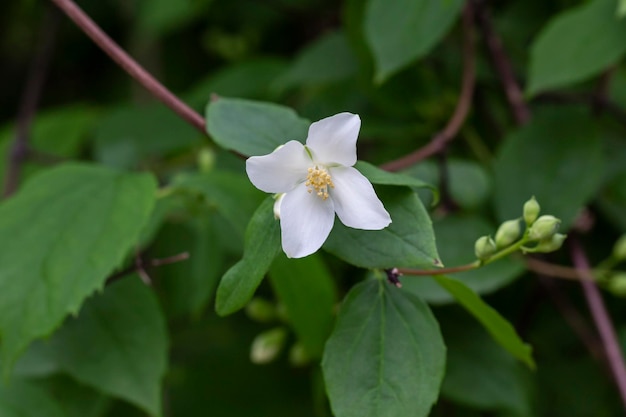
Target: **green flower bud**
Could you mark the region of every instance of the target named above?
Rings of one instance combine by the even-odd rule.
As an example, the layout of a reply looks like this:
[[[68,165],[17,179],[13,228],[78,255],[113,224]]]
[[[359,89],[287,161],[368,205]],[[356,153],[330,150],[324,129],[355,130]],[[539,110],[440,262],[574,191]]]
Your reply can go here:
[[[618,273],[611,276],[609,280],[607,285],[607,289],[615,295],[624,297],[626,294],[626,273]]]
[[[208,148],[204,148],[200,150],[200,151],[197,157],[197,162],[199,167],[199,171],[204,173],[209,172],[214,168],[216,157],[214,151]]]
[[[562,245],[567,236],[567,235],[556,233],[548,239],[540,241],[536,247],[528,252],[533,252],[546,253],[553,252],[561,248]]]
[[[529,230],[529,238],[532,240],[548,240],[557,232],[561,222],[561,220],[551,215],[543,215],[538,218],[532,225]]]
[[[258,297],[254,297],[246,306],[245,311],[248,317],[253,320],[258,322],[265,323],[269,322],[276,319],[277,313],[275,305],[268,301]]]
[[[614,258],[618,260],[622,260],[626,259],[626,234],[624,234],[618,239],[614,245],[613,250],[613,254]]]
[[[299,367],[304,366],[310,363],[311,359],[307,352],[302,344],[298,342],[292,346],[289,352],[289,362],[294,366]]]
[[[251,346],[250,357],[251,361],[256,364],[264,364],[269,363],[276,359],[284,346],[287,333],[285,329],[280,327],[262,333],[256,336]]]
[[[478,238],[475,244],[475,253],[476,257],[480,260],[486,260],[498,251],[495,243],[493,239],[489,236],[483,236]]]
[[[540,211],[540,206],[536,200],[534,196],[524,204],[523,209],[523,216],[525,223],[529,226],[534,223],[537,219]]]
[[[516,219],[503,222],[498,229],[495,236],[495,243],[497,248],[501,249],[509,246],[517,240],[518,240],[521,234],[519,220]]]

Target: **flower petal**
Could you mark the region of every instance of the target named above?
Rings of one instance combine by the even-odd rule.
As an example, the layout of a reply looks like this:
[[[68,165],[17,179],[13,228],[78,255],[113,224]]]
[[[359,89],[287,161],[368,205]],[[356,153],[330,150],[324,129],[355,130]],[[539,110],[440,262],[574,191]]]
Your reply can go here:
[[[332,199],[323,200],[314,193],[309,193],[306,187],[302,184],[284,196],[280,209],[280,216],[282,244],[283,250],[289,258],[301,258],[316,252],[323,244],[331,231],[334,221],[334,211]]]
[[[377,196],[369,180],[353,167],[339,167],[337,168],[332,168],[330,172],[335,187],[330,190],[330,196],[333,201],[335,210],[342,223],[349,227],[367,230],[379,230],[388,226],[391,222],[390,216]]]
[[[361,121],[358,115],[345,112],[312,123],[309,129],[306,144],[312,151],[314,156],[315,161],[325,164],[338,164],[346,166],[351,166],[355,164],[357,159],[356,148],[356,143],[361,125]]]
[[[269,193],[281,193],[290,191],[299,183],[305,181],[307,174],[307,169],[311,164],[311,160],[304,147],[300,142],[294,140],[288,142],[270,154],[262,156],[256,156],[248,158],[246,162],[246,171],[250,180],[254,186],[263,191]]]

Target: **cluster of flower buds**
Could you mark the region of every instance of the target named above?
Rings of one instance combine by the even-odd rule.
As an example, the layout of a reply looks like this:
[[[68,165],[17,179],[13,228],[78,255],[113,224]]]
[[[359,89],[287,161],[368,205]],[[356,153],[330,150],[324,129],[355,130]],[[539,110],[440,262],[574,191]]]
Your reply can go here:
[[[539,216],[540,210],[539,202],[533,197],[524,204],[522,217],[506,221],[499,226],[494,239],[489,236],[482,236],[475,242],[475,255],[479,260],[484,262],[498,253],[515,245],[524,252],[536,252],[545,253],[558,250],[567,236],[558,232],[561,220],[551,215],[545,215]],[[624,249],[626,253],[626,240]]]

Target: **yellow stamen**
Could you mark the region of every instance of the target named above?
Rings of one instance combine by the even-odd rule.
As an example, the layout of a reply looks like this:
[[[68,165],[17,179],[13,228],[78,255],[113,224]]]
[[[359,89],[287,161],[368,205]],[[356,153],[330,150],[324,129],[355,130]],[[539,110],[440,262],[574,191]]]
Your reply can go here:
[[[308,174],[306,178],[305,186],[307,186],[309,194],[310,192],[315,191],[317,195],[325,201],[329,196],[328,187],[334,188],[331,176],[326,169],[322,167],[315,166],[308,169]]]

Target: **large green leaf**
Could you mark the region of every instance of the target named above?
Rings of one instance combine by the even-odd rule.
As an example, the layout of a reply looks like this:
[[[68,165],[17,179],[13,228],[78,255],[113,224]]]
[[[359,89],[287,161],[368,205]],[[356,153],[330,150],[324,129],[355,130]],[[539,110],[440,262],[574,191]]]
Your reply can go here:
[[[173,189],[179,191],[194,192],[201,195],[210,208],[214,209],[232,224],[235,230],[239,231],[243,237],[245,230],[245,226],[258,206],[263,200],[265,194],[256,189],[245,176],[223,171],[214,171],[206,173],[183,174],[176,177],[172,183]]]
[[[562,229],[567,230],[574,220],[580,210],[596,193],[601,180],[604,167],[602,144],[596,126],[586,110],[575,108],[554,109],[550,108],[536,113],[533,120],[523,128],[510,134],[506,139],[494,163],[495,177],[495,194],[494,198],[498,219],[502,221],[521,216],[524,202],[534,195],[541,206],[542,214],[552,214],[562,220]]]
[[[280,250],[280,244],[279,221],[274,218],[273,209],[274,199],[268,196],[254,214],[247,227],[246,232],[243,258],[227,271],[222,278],[217,291],[216,308],[217,313],[222,316],[230,314],[242,308],[249,301],[268,270],[273,260]]]
[[[336,289],[329,271],[319,255],[314,255],[299,259],[288,259],[284,255],[276,258],[269,271],[270,281],[280,301],[285,307],[289,319],[300,341],[310,356],[315,357],[321,357],[326,340],[330,333],[334,318],[333,312],[337,298]]]
[[[555,16],[538,36],[531,46],[530,76],[527,90],[530,95],[540,91],[564,86],[579,81],[596,74],[620,60],[626,51],[626,21],[619,19],[616,15],[616,0],[594,0]]]
[[[460,281],[440,275],[434,277],[437,282],[445,289],[471,314],[479,321],[499,344],[515,357],[527,364],[530,368],[534,368],[535,364],[532,355],[532,349],[529,345],[525,344],[517,334],[513,326],[494,309],[484,302],[479,296]]]
[[[437,322],[426,304],[417,297],[378,280],[370,280],[353,287],[342,306],[336,327],[326,346],[322,366],[332,409],[337,417],[386,417],[427,416],[431,407],[437,398],[445,366],[445,348]]]
[[[77,313],[84,299],[103,285],[107,277],[120,263],[137,242],[142,228],[148,219],[154,203],[156,183],[149,174],[128,174],[93,165],[67,164],[47,171],[28,182],[18,194],[0,205],[0,294],[0,333],[2,341],[2,362],[6,373],[16,358],[32,340],[48,335],[60,324],[68,313]]]
[[[303,142],[306,138],[310,122],[301,118],[290,108],[274,104],[248,100],[227,98],[221,98],[208,104],[206,112],[207,131],[216,142],[225,149],[233,150],[247,156],[264,155],[272,152],[279,146],[291,140],[297,140]]]
[[[328,239],[324,245],[325,249],[347,262],[357,266],[370,268],[411,267],[432,267],[440,264],[435,243],[435,238],[430,218],[423,205],[414,192],[408,189],[392,187],[378,187],[377,192],[391,216],[392,224],[383,230],[373,231],[348,228],[336,219],[334,227]]]
[[[366,38],[373,52],[376,63],[376,81],[383,81],[391,75],[420,57],[426,55],[447,32],[456,19],[464,2],[460,0],[437,1],[427,0],[398,0],[394,1],[378,0],[369,0],[366,8],[364,28]]]
[[[134,106],[115,108],[100,121],[95,132],[95,156],[97,160],[111,166],[129,168],[135,167],[148,158],[161,158],[168,152],[177,151],[199,145],[202,138],[201,134],[162,104],[154,104],[142,107]]]
[[[483,329],[466,315],[455,314],[449,317],[445,316],[443,320],[439,317],[447,349],[446,374],[443,381],[441,395],[453,401],[486,411],[503,411],[519,417],[532,415],[527,381],[529,372],[507,352],[495,343]]]
[[[434,223],[434,228],[440,255],[443,263],[448,266],[457,266],[475,261],[474,244],[478,237],[495,233],[496,227],[479,217],[471,216],[448,216]],[[455,274],[457,278],[474,291],[480,294],[488,294],[510,283],[523,273],[525,269],[522,262],[509,257],[477,269]],[[455,298],[438,284],[432,277],[422,276],[407,276],[402,279],[403,287],[417,295],[425,301],[431,303],[445,303],[454,302]]]
[[[293,64],[277,82],[279,87],[285,88],[302,85],[312,85],[342,80],[354,74],[358,70],[356,59],[342,30],[327,33],[303,49],[295,59]]]
[[[59,403],[44,390],[31,382],[15,379],[7,386],[0,383],[0,415],[3,417],[67,417]]]
[[[67,373],[79,381],[110,395],[127,400],[143,409],[153,416],[161,416],[161,403],[160,384],[166,370],[168,345],[166,324],[157,300],[152,290],[144,285],[138,277],[133,275],[106,288],[103,294],[99,294],[86,302],[78,317],[70,319],[50,340],[49,345],[60,370]]]

